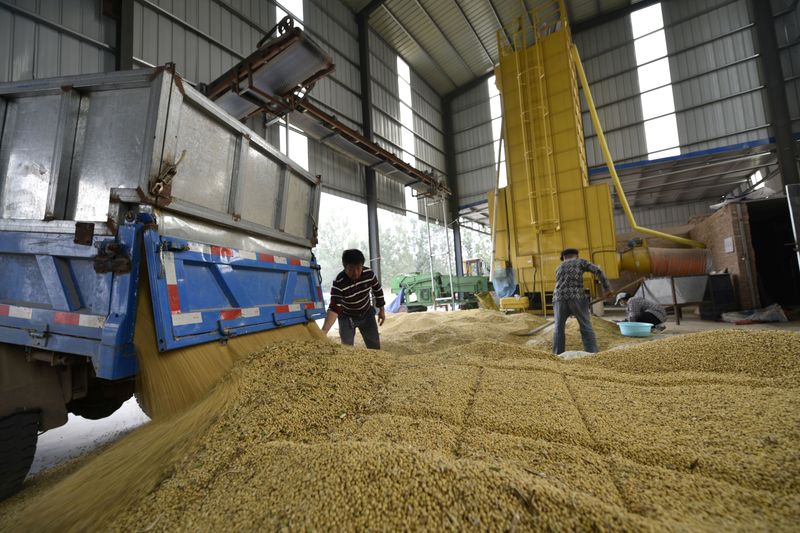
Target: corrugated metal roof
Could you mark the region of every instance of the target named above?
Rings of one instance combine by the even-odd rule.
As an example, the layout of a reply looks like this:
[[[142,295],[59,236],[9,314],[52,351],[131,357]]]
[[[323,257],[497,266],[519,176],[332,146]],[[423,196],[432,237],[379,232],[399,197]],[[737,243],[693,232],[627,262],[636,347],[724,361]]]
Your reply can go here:
[[[426,79],[439,94],[445,94],[492,70],[498,62],[497,31],[504,27],[513,27],[520,16],[545,0],[384,0],[370,16],[370,25],[412,68]],[[568,16],[572,24],[588,21],[596,17],[631,5],[631,0],[565,0]],[[356,14],[371,3],[367,0],[343,0]]]

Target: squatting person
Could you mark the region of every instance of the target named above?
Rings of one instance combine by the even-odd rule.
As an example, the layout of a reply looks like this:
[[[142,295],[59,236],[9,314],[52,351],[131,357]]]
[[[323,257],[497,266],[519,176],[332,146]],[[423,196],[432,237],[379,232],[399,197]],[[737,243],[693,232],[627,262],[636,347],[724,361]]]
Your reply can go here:
[[[344,270],[339,273],[332,285],[329,308],[322,329],[326,335],[338,317],[339,332],[342,344],[353,346],[356,329],[360,331],[366,346],[372,349],[380,349],[380,341],[378,324],[383,325],[385,318],[385,301],[381,285],[375,273],[369,268],[364,266],[365,258],[362,252],[356,249],[348,249],[343,252],[342,261]],[[378,323],[375,317],[375,308],[378,309]]]
[[[559,354],[565,351],[565,324],[568,316],[574,316],[578,321],[585,352],[594,353],[598,351],[596,338],[591,322],[589,305],[590,301],[584,290],[583,276],[584,272],[590,272],[597,277],[608,298],[613,295],[608,281],[601,269],[596,265],[584,259],[579,258],[579,250],[572,248],[563,249],[560,257],[562,262],[556,271],[556,283],[553,295],[553,302],[555,318],[555,326],[553,338],[553,354]]]
[[[660,332],[666,328],[665,324],[667,315],[665,308],[658,304],[641,297],[631,297],[625,292],[617,293],[615,305],[626,306],[627,315],[626,320],[632,322],[636,322],[649,323],[653,325],[653,331]]]

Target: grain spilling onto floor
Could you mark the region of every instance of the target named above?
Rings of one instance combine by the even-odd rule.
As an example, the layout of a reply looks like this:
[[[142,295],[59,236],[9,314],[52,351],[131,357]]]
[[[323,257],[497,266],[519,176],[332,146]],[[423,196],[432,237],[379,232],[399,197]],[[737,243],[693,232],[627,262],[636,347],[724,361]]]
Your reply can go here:
[[[800,520],[800,333],[717,331],[666,338],[619,348],[576,361],[563,361],[510,336],[542,320],[481,312],[432,317],[416,314],[393,320],[384,331],[384,343],[391,350],[372,351],[319,340],[272,343],[240,360],[208,396],[181,414],[148,424],[80,465],[42,479],[0,506],[0,527],[3,531],[84,530],[135,531],[302,530],[617,530],[796,531]],[[432,327],[459,331],[460,342],[445,341],[449,332],[434,339],[413,338],[404,350],[391,348]],[[406,330],[402,322],[419,322]]]

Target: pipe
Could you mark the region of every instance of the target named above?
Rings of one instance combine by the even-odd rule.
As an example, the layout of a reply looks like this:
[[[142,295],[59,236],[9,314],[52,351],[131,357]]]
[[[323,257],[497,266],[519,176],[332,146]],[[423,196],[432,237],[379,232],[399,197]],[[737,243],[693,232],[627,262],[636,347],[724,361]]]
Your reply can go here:
[[[624,192],[602,129],[583,66],[576,46],[572,44],[571,49],[572,56],[583,88],[596,134],[599,143],[620,203],[633,230],[642,233],[662,238],[695,248],[705,248],[704,244],[693,240],[680,237],[663,232],[639,226],[636,222]]]
[[[444,199],[441,199],[444,227],[446,240],[447,262],[449,279],[452,310],[456,311],[456,303],[453,282],[452,262],[450,252],[450,246],[448,228],[446,203]]]
[[[490,282],[494,281],[495,270],[496,252],[497,215],[499,191],[500,170],[502,152],[504,141],[503,127],[504,125],[504,119],[501,115],[501,128],[500,126],[501,135],[498,144],[498,148],[496,168],[496,176],[494,192],[492,218],[492,222],[491,226],[492,230],[492,251],[491,256],[492,264],[490,270]]]
[[[428,214],[428,200],[426,196],[424,199],[424,210],[426,225],[428,242],[429,252],[429,262],[431,285],[431,299],[433,303],[434,311],[436,308],[436,289],[434,277],[433,257],[433,253],[430,229],[430,224]]]
[[[682,276],[703,275],[708,273],[710,269],[710,255],[708,249],[664,248],[650,248],[642,246],[627,250],[620,255],[620,269],[622,270],[658,276]]]

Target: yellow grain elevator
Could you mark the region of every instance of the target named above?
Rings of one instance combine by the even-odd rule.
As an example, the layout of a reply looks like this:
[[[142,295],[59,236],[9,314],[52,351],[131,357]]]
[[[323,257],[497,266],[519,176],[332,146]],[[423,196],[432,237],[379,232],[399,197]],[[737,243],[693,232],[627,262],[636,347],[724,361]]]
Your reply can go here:
[[[508,185],[488,198],[495,237],[495,261],[509,265],[515,273],[520,292],[534,298],[534,308],[549,308],[561,250],[568,247],[579,248],[581,256],[599,265],[610,279],[619,275],[612,202],[608,183],[589,185],[575,63],[571,53],[572,44],[563,1],[537,2],[535,8],[519,19],[512,30],[498,32],[500,63],[496,70],[496,79],[502,102]],[[586,287],[592,289],[590,278],[587,274]]]

